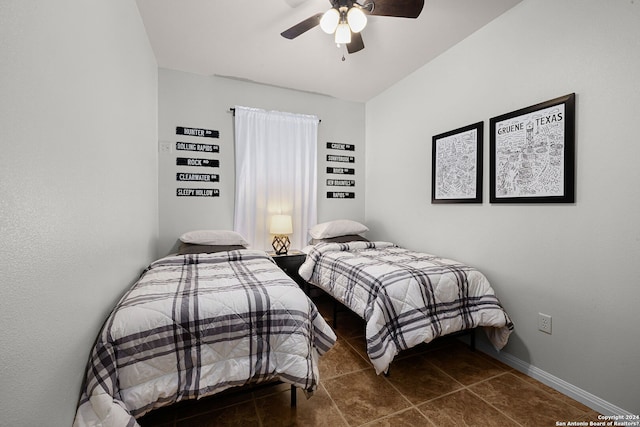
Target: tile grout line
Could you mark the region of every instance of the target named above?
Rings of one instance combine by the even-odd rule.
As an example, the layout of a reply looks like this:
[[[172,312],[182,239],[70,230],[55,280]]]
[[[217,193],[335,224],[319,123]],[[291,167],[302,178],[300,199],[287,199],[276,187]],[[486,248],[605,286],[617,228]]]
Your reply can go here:
[[[383,376],[384,381],[389,385],[409,403],[409,407],[370,421],[366,424],[370,424],[376,421],[382,420],[409,410],[414,409],[429,423],[435,427],[438,426],[419,409],[417,404],[415,404],[403,393],[385,376]],[[425,361],[449,378],[454,382],[460,385],[462,387],[455,390],[420,403],[420,405],[431,401],[460,391],[466,388],[466,386],[458,381],[439,367],[427,360]],[[351,347],[356,353],[359,356],[369,364],[371,364],[370,360],[364,358],[360,352],[349,341],[349,339],[343,337],[347,345]],[[406,355],[408,356],[395,359],[393,360],[400,360],[422,355],[424,353],[437,350],[437,348],[433,349],[428,349],[413,355]],[[346,373],[333,378],[337,378],[354,372],[360,372],[367,369],[362,369]],[[368,369],[374,368],[371,365]],[[359,338],[359,336],[351,338]]]
[[[342,411],[333,398],[329,391],[320,380],[319,385],[324,389],[325,393],[329,396],[329,398],[336,409],[338,413],[344,422],[347,426],[351,426],[350,424],[344,415]]]
[[[395,390],[410,404],[410,408],[400,411],[398,411],[393,414],[390,414],[386,417],[403,412],[410,409],[414,409],[428,421],[432,425],[436,427],[435,423],[418,408],[418,404],[414,404],[411,400],[394,385],[388,377],[384,376],[383,379]],[[427,360],[426,362],[450,378],[455,382],[461,385],[463,387],[453,391],[433,398],[419,403],[420,405],[447,395],[452,394],[461,390],[464,388],[464,385],[460,383],[452,377],[442,370]]]
[[[442,369],[441,369],[430,361],[426,361],[437,369],[457,382],[462,386],[462,388],[443,395],[430,400],[432,401],[441,397],[447,396],[460,391],[461,390],[466,390],[476,396],[482,401],[488,404],[492,408],[504,416],[508,419],[514,421],[518,426],[522,426],[522,424],[515,420],[514,420],[502,411],[484,399],[476,393],[471,390],[470,387],[500,376],[510,373],[511,372],[507,371],[501,373],[471,384],[467,385],[461,383],[457,381]]]
[[[389,377],[384,377],[384,380],[395,390],[409,403],[410,407],[393,413],[386,416],[378,419],[379,420],[390,417],[397,414],[407,411],[411,409],[414,409],[432,425],[435,427],[437,427],[431,419],[424,414],[409,398],[405,396],[405,394],[400,391],[388,378]],[[424,401],[420,404],[425,403]]]
[[[258,422],[259,426],[257,427],[263,427],[263,423],[261,415],[258,409],[257,399],[256,398],[255,393],[252,392],[252,401],[255,413],[258,419]],[[295,391],[297,394],[297,389]]]
[[[395,390],[409,405],[409,407],[403,409],[369,421],[364,424],[359,424],[359,426],[364,426],[378,421],[383,420],[410,410],[414,409],[428,422],[435,427],[435,424],[418,409],[416,405],[411,402],[386,376],[382,375],[383,380]],[[366,361],[369,366],[366,368],[359,369],[338,375],[329,379],[331,380],[351,374],[368,370],[374,368],[369,359],[367,359],[350,343],[348,339],[343,336],[345,343],[362,359]],[[325,390],[334,404],[335,402],[326,388]],[[339,413],[344,418],[342,411],[338,408]],[[359,338],[362,336],[350,337],[353,338]],[[349,426],[351,425],[347,422]]]
[[[365,371],[375,369],[371,366],[368,366],[364,368],[360,368],[347,372],[341,373],[332,377],[322,379],[321,381],[330,381],[338,379],[351,374]]]
[[[435,427],[438,427],[427,417],[414,405],[411,405],[410,407],[394,412],[370,421],[365,424],[360,425],[357,427],[365,427],[374,423],[387,419],[389,419],[394,416],[410,411],[414,409],[431,425]]]
[[[503,375],[510,373],[509,370],[473,383],[469,385],[462,384],[442,369],[427,359],[426,362],[456,383],[461,386],[459,388],[424,401],[419,404],[420,405],[431,402],[438,399],[458,393],[463,390],[467,390],[494,409],[499,413],[515,423],[519,426],[522,426],[522,424],[513,419],[477,394],[470,389],[470,387]],[[394,385],[387,377],[383,378],[401,395],[410,403],[411,407],[415,409],[430,423],[435,426],[434,422],[419,409],[418,404],[414,404],[401,392]],[[404,410],[386,416],[386,417],[406,411]]]
[[[505,413],[490,402],[486,400],[481,396],[469,388],[471,387],[501,376],[511,373],[507,371],[501,374],[490,377],[481,381],[476,382],[465,387],[468,391],[477,397],[499,413],[506,417],[506,418],[515,422],[518,426],[522,426],[522,424]]]

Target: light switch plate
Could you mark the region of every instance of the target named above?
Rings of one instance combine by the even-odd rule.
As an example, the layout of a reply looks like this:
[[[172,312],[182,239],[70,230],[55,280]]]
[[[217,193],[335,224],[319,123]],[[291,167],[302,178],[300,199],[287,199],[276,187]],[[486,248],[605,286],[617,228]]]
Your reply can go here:
[[[172,147],[171,142],[164,141],[160,141],[159,144],[159,152],[162,153],[170,154],[172,151]]]

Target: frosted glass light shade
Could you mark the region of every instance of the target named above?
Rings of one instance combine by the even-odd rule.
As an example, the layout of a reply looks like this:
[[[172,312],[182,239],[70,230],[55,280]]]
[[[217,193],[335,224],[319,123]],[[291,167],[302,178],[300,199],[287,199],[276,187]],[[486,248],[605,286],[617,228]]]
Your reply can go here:
[[[351,42],[351,30],[347,23],[342,23],[337,26],[335,33],[335,44],[347,44]]]
[[[367,23],[367,17],[361,9],[357,7],[352,7],[347,13],[347,21],[350,27],[353,32],[357,33],[363,30]]]
[[[324,13],[320,21],[320,26],[323,31],[328,34],[331,34],[335,32],[339,22],[340,18],[340,14],[338,10],[332,8]]]
[[[292,219],[290,215],[274,215],[271,220],[270,230],[270,234],[281,235],[293,234],[292,223]]]

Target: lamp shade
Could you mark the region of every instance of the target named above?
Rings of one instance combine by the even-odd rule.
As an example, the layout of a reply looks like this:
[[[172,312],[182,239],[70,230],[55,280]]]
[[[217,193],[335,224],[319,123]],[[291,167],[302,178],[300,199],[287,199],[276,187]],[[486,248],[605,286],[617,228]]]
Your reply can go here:
[[[326,12],[322,15],[320,22],[320,26],[323,31],[328,34],[333,34],[335,31],[340,19],[340,14],[337,9],[331,8]]]
[[[347,44],[351,42],[351,31],[347,23],[340,23],[337,27],[335,33],[335,44]]]
[[[270,233],[276,235],[284,235],[293,233],[292,222],[292,217],[289,215],[274,215],[271,220]]]
[[[350,8],[347,14],[347,21],[350,27],[353,32],[357,33],[363,30],[367,23],[367,18],[363,11],[359,8],[354,6],[355,7]]]

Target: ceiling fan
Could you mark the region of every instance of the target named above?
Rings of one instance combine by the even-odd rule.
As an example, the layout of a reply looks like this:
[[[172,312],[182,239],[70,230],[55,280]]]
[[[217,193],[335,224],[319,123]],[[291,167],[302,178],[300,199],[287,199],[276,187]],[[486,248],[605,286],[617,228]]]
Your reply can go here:
[[[367,24],[367,15],[412,18],[418,18],[424,6],[424,0],[364,0],[363,4],[350,0],[330,0],[331,8],[323,13],[318,13],[304,20],[282,32],[282,36],[288,39],[293,39],[319,25],[327,34],[334,34],[334,40],[337,45],[345,44],[349,54],[354,53],[364,49],[364,43],[360,32]]]

